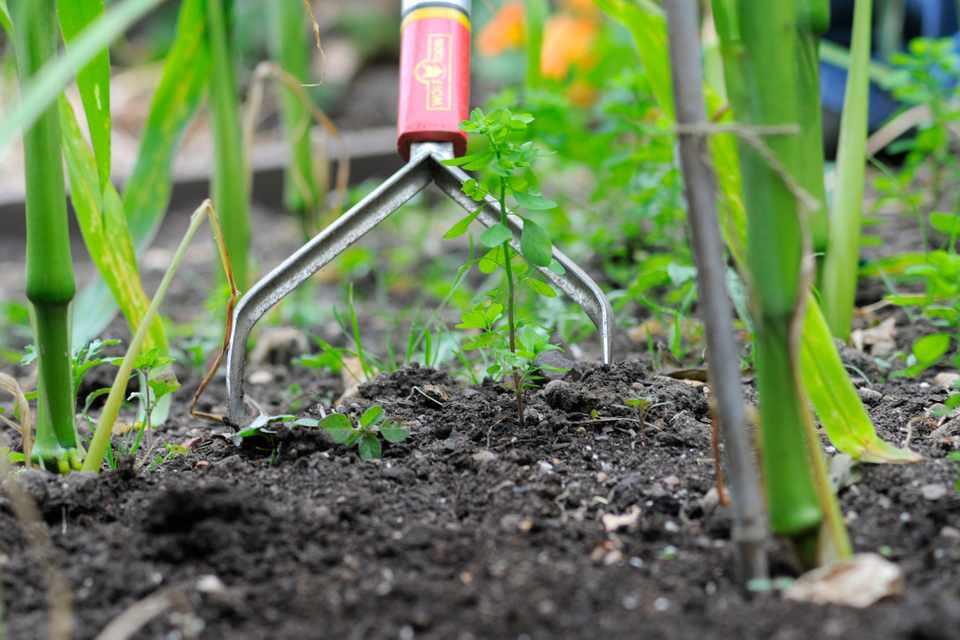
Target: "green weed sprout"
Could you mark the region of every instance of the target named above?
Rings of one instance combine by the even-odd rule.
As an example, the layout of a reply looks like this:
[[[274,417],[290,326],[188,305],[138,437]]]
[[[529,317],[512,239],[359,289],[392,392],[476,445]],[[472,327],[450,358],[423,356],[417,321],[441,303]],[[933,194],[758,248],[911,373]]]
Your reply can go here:
[[[532,114],[514,113],[504,107],[487,113],[479,109],[473,110],[469,120],[462,122],[463,131],[475,135],[475,144],[469,153],[460,158],[450,159],[447,163],[478,172],[478,179],[470,179],[463,184],[463,192],[477,202],[482,202],[490,196],[500,205],[501,222],[485,230],[478,240],[488,251],[477,263],[481,271],[491,273],[502,267],[504,275],[503,307],[506,311],[508,348],[513,356],[517,356],[516,270],[515,255],[511,245],[512,234],[506,224],[508,215],[519,210],[543,211],[555,208],[557,203],[545,198],[534,186],[533,165],[539,150],[528,138],[528,128],[533,119]],[[528,216],[520,216],[523,223],[521,242],[522,259],[537,267],[548,267],[562,272],[562,268],[552,257],[552,242],[545,229]],[[534,278],[524,263],[522,269],[523,281],[535,292],[549,296],[556,295],[550,286]],[[513,366],[513,378],[519,422],[523,420],[523,384],[521,372]],[[459,221],[444,237],[450,238],[462,235],[479,213],[479,208]],[[489,313],[490,305],[481,302],[482,313]],[[508,208],[508,197],[512,199],[514,207]]]
[[[364,460],[379,459],[382,455],[381,438],[390,443],[401,443],[409,437],[409,431],[400,424],[385,417],[384,409],[379,405],[373,405],[364,411],[355,426],[347,415],[334,412],[316,423],[326,431],[337,444],[342,444],[348,448],[357,447],[360,457]],[[304,424],[302,419],[298,424]]]
[[[24,136],[27,212],[27,273],[26,294],[33,307],[33,318],[39,362],[36,438],[32,451],[34,460],[46,467],[63,472],[79,468],[82,453],[78,445],[75,424],[70,341],[69,308],[75,292],[61,151],[61,137],[57,106],[53,104],[42,111]],[[45,64],[55,56],[57,29],[54,0],[22,0],[13,3],[11,13],[18,70],[21,87],[26,90]]]

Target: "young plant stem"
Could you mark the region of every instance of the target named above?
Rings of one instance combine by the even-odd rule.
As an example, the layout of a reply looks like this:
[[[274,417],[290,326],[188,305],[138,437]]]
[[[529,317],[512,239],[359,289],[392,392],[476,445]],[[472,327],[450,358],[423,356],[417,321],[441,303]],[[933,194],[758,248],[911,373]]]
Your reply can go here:
[[[813,562],[824,515],[814,475],[823,469],[811,460],[806,400],[799,379],[799,326],[808,285],[804,267],[804,232],[801,203],[788,181],[799,174],[797,165],[804,160],[797,135],[779,135],[766,138],[770,157],[740,139],[739,152],[744,189],[747,218],[747,263],[753,292],[757,383],[760,401],[762,455],[772,531],[792,539],[806,562]],[[760,3],[739,0],[734,3],[719,2],[727,14],[718,24],[724,44],[725,72],[742,91],[730,92],[736,118],[746,126],[768,126],[801,122],[797,56],[797,9],[794,0]]]
[[[233,58],[229,41],[224,0],[207,0],[208,34],[212,64],[209,82],[214,138],[215,163],[213,181],[213,199],[223,218],[223,224],[228,250],[234,265],[236,282],[242,292],[249,283],[249,269],[248,250],[250,241],[249,190],[239,113]]]
[[[837,157],[838,175],[830,222],[830,243],[824,267],[822,287],[825,313],[833,336],[846,341],[850,333],[857,284],[862,207],[865,180],[869,77],[871,38],[872,0],[856,0],[851,51],[851,63],[848,70]]]
[[[743,583],[769,576],[765,546],[767,537],[766,516],[758,472],[744,409],[738,350],[734,336],[733,313],[725,282],[725,262],[716,211],[715,178],[708,162],[707,137],[702,133],[680,135],[679,148],[689,209],[688,217],[696,263],[701,314],[705,323],[710,386],[716,400],[716,408],[723,437],[733,497],[733,539],[737,547],[739,575]],[[688,0],[667,0],[664,6],[667,13],[676,116],[678,125],[695,128],[707,125],[702,80],[698,6]]]
[[[69,307],[75,293],[62,161],[58,108],[55,103],[42,112],[24,136],[27,226],[26,294],[32,305],[38,360],[38,389],[39,393],[35,443],[32,452],[35,461],[51,469],[66,472],[79,465],[80,454],[76,438],[69,327]],[[57,26],[54,0],[17,0],[12,6],[16,55],[21,87],[26,89],[39,71],[56,53]]]
[[[510,240],[505,240],[502,245],[505,269],[505,277],[507,289],[507,305],[509,340],[510,352],[516,356],[516,328],[514,278],[513,280]],[[514,364],[512,374],[516,397],[517,410],[519,424],[523,423],[524,404],[522,383],[520,373]],[[502,178],[499,180],[500,188],[499,196],[500,212],[500,221],[505,227],[508,223],[506,201],[506,180]]]
[[[84,472],[99,472],[108,448],[115,423],[126,395],[127,386],[152,320],[156,316],[189,245],[205,218],[216,216],[208,199],[192,214],[189,228],[180,243],[152,299],[151,303],[126,352],[101,414],[82,467]]]

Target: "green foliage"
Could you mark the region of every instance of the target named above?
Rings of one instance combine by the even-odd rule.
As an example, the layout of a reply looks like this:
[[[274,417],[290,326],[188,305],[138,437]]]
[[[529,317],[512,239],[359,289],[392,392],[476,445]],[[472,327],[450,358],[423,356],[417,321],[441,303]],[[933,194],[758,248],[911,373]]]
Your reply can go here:
[[[356,447],[362,460],[379,459],[382,455],[381,439],[389,443],[401,443],[409,437],[409,431],[400,424],[385,417],[384,409],[379,405],[373,405],[364,411],[355,424],[345,414],[333,413],[318,421],[317,425],[325,430],[334,442],[349,448]]]

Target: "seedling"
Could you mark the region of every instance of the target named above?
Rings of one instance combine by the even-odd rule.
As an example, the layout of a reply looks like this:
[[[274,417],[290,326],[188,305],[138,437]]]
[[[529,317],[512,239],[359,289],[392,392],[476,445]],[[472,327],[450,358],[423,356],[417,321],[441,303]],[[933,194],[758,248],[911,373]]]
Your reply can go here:
[[[480,237],[480,243],[489,250],[479,261],[479,270],[489,274],[502,267],[504,275],[504,291],[491,293],[491,297],[502,296],[504,303],[499,309],[505,308],[510,358],[497,357],[498,361],[521,358],[518,354],[518,326],[515,288],[518,280],[525,283],[537,294],[554,297],[555,293],[549,285],[531,276],[530,270],[520,269],[515,280],[514,253],[511,243],[513,236],[507,225],[507,215],[521,211],[547,211],[558,205],[543,196],[534,186],[533,166],[539,150],[529,138],[528,127],[535,119],[528,113],[514,113],[504,107],[487,114],[479,108],[473,110],[469,119],[462,123],[462,129],[482,139],[472,152],[458,158],[447,160],[446,164],[463,167],[478,172],[478,179],[466,180],[462,192],[480,204],[492,196],[500,204],[500,222],[488,228]],[[530,265],[552,269],[560,275],[564,270],[554,258],[552,242],[546,230],[528,215],[520,216],[523,226],[519,252]],[[518,420],[522,423],[524,375],[519,362],[510,363],[517,403]],[[450,238],[462,235],[479,213],[479,208],[458,222],[444,237]],[[482,303],[481,307],[470,314],[482,316],[485,325],[495,307]],[[461,328],[472,328],[475,322],[465,321]],[[514,207],[508,208],[508,195]],[[488,330],[487,336],[495,335]]]
[[[409,430],[398,423],[386,418],[384,410],[380,405],[374,405],[363,411],[355,426],[347,415],[334,412],[316,423],[326,431],[337,444],[342,444],[348,448],[357,447],[360,457],[364,460],[378,459],[382,456],[381,438],[390,443],[401,443],[409,437]]]

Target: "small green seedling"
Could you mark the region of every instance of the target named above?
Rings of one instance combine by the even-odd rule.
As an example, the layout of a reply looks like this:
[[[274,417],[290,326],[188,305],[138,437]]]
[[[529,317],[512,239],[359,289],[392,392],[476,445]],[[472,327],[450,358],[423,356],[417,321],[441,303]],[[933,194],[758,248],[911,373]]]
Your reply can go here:
[[[385,418],[384,409],[379,405],[373,405],[364,411],[355,426],[347,415],[336,413],[330,414],[318,422],[319,426],[327,431],[334,441],[349,448],[356,446],[362,460],[380,459],[382,453],[380,437],[390,443],[398,443],[407,439],[410,431],[396,422]]]

